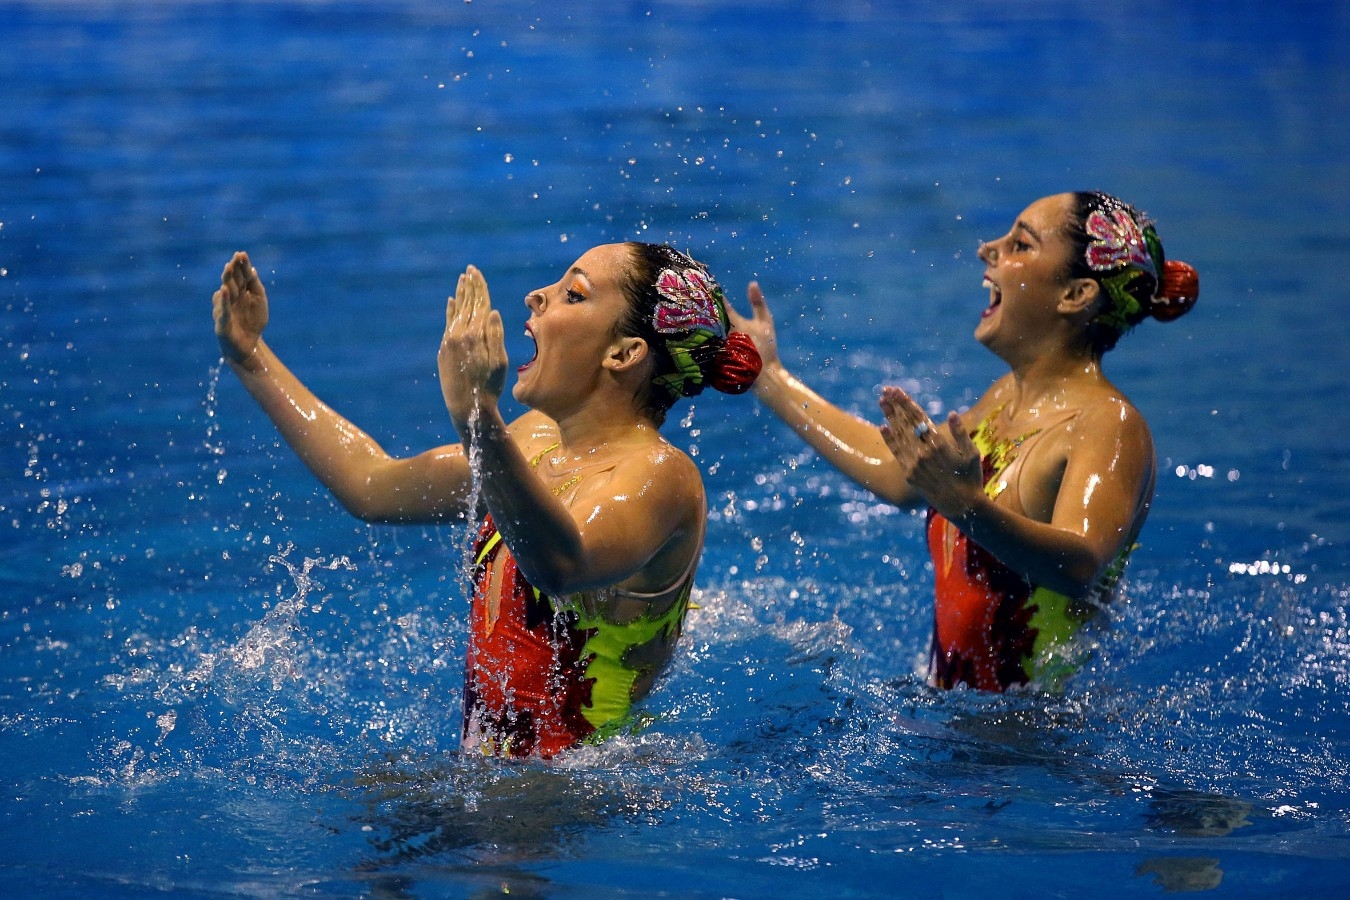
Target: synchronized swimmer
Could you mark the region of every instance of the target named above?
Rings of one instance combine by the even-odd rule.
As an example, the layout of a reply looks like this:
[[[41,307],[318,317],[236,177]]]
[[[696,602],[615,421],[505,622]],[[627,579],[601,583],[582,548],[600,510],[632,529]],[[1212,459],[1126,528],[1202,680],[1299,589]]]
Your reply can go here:
[[[1010,367],[971,408],[938,425],[899,387],[884,387],[879,400],[885,424],[876,426],[827,402],[787,370],[779,357],[773,320],[758,284],[749,285],[752,319],[731,313],[733,325],[749,333],[763,354],[764,370],[754,389],[760,400],[842,473],[890,504],[928,510],[927,536],[937,581],[929,679],[944,689],[960,684],[993,692],[1027,684],[1053,689],[1078,664],[1072,637],[1109,599],[1143,525],[1153,496],[1156,451],[1141,414],[1102,372],[1102,359],[1121,336],[1149,316],[1168,322],[1189,311],[1198,296],[1198,277],[1190,265],[1166,259],[1155,228],[1144,215],[1111,195],[1082,191],[1041,198],[1020,214],[1007,234],[980,247],[989,301],[973,334]]]
[[[672,654],[683,623],[704,538],[707,507],[700,473],[691,460],[662,437],[658,429],[672,404],[709,386],[731,394],[745,391],[759,371],[759,357],[746,335],[729,331],[722,290],[703,265],[665,245],[627,243],[590,249],[554,283],[525,297],[536,355],[519,368],[512,395],[530,410],[508,425],[497,408],[508,368],[501,321],[481,272],[469,266],[447,304],[447,323],[437,360],[446,407],[461,439],[473,437],[481,455],[475,471],[463,442],[398,460],[306,389],[261,338],[269,313],[266,292],[246,254],[239,253],[226,265],[214,302],[216,329],[225,359],[300,458],[353,515],[370,522],[433,523],[454,521],[467,511],[481,518],[474,554],[474,590],[465,678],[463,740],[466,747],[501,756],[546,758],[625,728]],[[481,509],[466,510],[472,497],[481,496]]]

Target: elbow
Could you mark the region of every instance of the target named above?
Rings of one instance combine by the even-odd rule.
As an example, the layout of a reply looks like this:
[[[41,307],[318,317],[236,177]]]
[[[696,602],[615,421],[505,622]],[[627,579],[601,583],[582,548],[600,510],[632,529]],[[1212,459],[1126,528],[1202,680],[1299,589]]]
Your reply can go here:
[[[369,496],[334,493],[335,498],[346,512],[353,517],[367,524],[397,524],[400,520],[397,511],[375,502]]]
[[[592,590],[599,586],[595,582],[594,574],[577,555],[554,553],[545,558],[526,559],[516,556],[516,563],[528,582],[543,594],[555,597],[566,597],[583,591]]]
[[[1093,558],[1065,560],[1057,569],[1057,577],[1054,582],[1044,585],[1055,591],[1077,600],[1089,599],[1100,584],[1105,573],[1107,566]]]
[[[593,587],[580,577],[581,573],[564,571],[549,565],[541,571],[529,571],[522,568],[527,581],[543,594],[553,597],[565,597]]]
[[[414,493],[409,493],[397,485],[381,484],[370,478],[364,478],[352,483],[329,485],[334,497],[348,514],[367,524],[405,524],[426,519],[421,510],[428,499],[424,496],[420,498]]]
[[[1095,579],[1078,577],[1074,575],[1066,575],[1062,584],[1047,585],[1058,593],[1077,601],[1089,599],[1096,583]]]
[[[560,598],[569,596],[577,591],[567,589],[561,586],[563,582],[561,581],[537,578],[532,578],[526,572],[526,579],[539,593],[548,597],[556,597]]]
[[[339,503],[348,514],[366,524],[387,524],[392,521],[387,515],[369,509],[363,504],[339,498]]]

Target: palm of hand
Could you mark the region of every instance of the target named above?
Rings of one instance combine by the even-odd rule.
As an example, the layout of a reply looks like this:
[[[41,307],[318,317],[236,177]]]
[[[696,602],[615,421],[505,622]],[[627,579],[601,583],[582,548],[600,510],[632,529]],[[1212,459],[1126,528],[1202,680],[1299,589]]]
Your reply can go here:
[[[437,356],[443,395],[452,417],[467,419],[474,405],[481,398],[494,402],[505,387],[507,360],[500,314],[491,308],[486,282],[476,267],[470,266],[460,278],[456,293],[447,303],[447,324]]]
[[[779,362],[776,340],[776,329],[772,314],[757,283],[752,282],[747,292],[751,307],[751,317],[747,318],[728,305],[727,310],[729,320],[733,329],[747,334],[752,340],[760,355],[763,368],[769,368]]]
[[[221,286],[212,297],[217,336],[223,353],[231,361],[240,362],[252,354],[268,321],[268,303],[265,289],[245,253],[236,253],[222,273]]]

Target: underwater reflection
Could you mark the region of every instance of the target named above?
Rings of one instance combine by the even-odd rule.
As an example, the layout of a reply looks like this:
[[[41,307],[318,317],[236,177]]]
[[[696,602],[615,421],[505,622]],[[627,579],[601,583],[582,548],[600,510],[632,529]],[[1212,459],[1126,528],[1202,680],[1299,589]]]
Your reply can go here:
[[[480,887],[464,895],[472,900],[483,900],[487,898],[504,896],[521,897],[531,900],[553,896],[552,882],[540,876],[515,870],[495,871],[490,868],[473,875],[469,880],[482,883]],[[369,879],[369,896],[378,900],[416,900],[424,895],[418,888],[418,878],[404,875],[380,874]]]
[[[1149,827],[1172,832],[1182,836],[1215,837],[1230,835],[1233,831],[1252,825],[1250,818],[1254,810],[1253,805],[1245,801],[1216,794],[1185,790],[1156,788],[1151,792],[1150,811],[1147,817]]]
[[[1165,892],[1194,892],[1215,889],[1221,884],[1224,874],[1217,859],[1205,857],[1156,857],[1141,862],[1134,872],[1137,877],[1152,875],[1154,883],[1162,887]]]
[[[485,895],[545,896],[548,881],[525,867],[577,855],[588,836],[607,828],[633,808],[631,802],[609,782],[558,767],[533,762],[510,766],[466,756],[440,765],[409,764],[407,760],[391,760],[358,773],[353,784],[356,799],[366,810],[357,820],[368,836],[371,855],[356,867],[380,890],[379,896],[409,896],[415,879],[406,867],[430,873],[438,870],[481,883]]]
[[[1024,829],[1023,840],[1042,842],[1049,836],[1038,834],[1046,822],[1023,811],[1008,819],[1016,806],[1053,804],[1073,825],[1071,834],[1096,835],[1110,843],[1109,822],[1134,819],[1138,824],[1125,831],[1137,845],[1163,850],[1196,849],[1195,839],[1215,841],[1215,852],[1225,846],[1223,839],[1262,816],[1262,809],[1247,799],[1170,784],[1153,774],[1113,764],[1112,753],[1101,753],[1101,709],[1084,698],[1023,695],[988,696],[961,692],[931,698],[925,717],[923,703],[914,702],[910,716],[897,716],[889,723],[895,733],[908,739],[916,754],[910,768],[930,773],[933,783],[948,786],[940,801],[969,800],[969,821],[977,821],[979,811],[1002,814],[1005,835],[1011,826]],[[1217,857],[1156,855],[1139,862],[1135,875],[1150,876],[1166,891],[1199,891],[1219,886],[1224,876]],[[1079,839],[1068,835],[1065,846],[1083,846]]]
[[[1235,798],[1199,791],[1156,788],[1151,791],[1147,824],[1152,829],[1190,837],[1224,837],[1238,829],[1250,826],[1254,805]],[[1154,882],[1168,892],[1190,892],[1214,889],[1221,884],[1224,874],[1217,859],[1207,857],[1169,856],[1149,858],[1140,863],[1135,872],[1140,878],[1152,874]]]

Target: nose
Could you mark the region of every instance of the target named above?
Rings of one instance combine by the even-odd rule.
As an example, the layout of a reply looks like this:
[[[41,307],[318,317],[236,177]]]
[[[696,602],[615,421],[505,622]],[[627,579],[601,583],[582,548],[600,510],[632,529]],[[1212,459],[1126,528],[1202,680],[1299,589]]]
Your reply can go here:
[[[985,241],[979,247],[977,253],[978,258],[990,265],[996,264],[999,253],[996,241]]]
[[[543,290],[535,290],[526,295],[524,302],[528,309],[535,313],[539,313],[543,311],[547,303]]]

